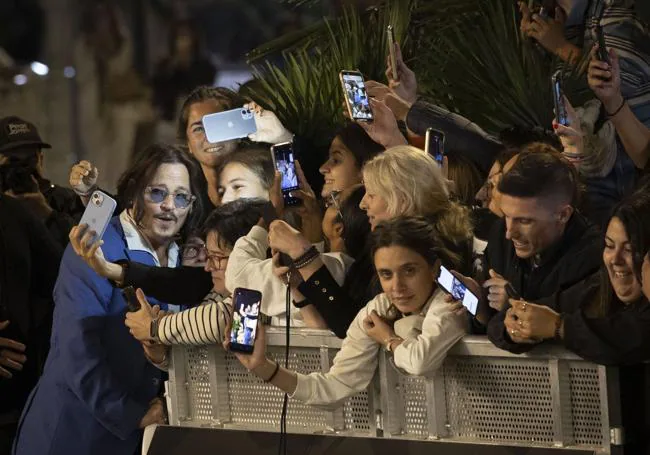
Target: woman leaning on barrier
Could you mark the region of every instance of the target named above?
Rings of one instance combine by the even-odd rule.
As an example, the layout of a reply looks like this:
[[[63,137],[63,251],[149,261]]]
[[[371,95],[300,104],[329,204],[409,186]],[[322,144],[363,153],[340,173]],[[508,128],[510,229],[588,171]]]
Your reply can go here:
[[[408,374],[423,375],[435,371],[443,362],[447,352],[465,333],[465,317],[460,303],[450,304],[449,298],[434,284],[440,261],[451,267],[459,267],[460,259],[457,254],[449,250],[435,229],[426,219],[418,217],[400,217],[378,224],[372,235],[371,254],[383,292],[368,303],[356,316],[328,373],[316,372],[306,375],[286,370],[266,357],[265,332],[261,326],[252,355],[236,354],[241,363],[250,371],[299,400],[311,405],[329,408],[336,407],[348,397],[365,389],[374,375],[378,361],[378,352],[382,348],[394,353],[394,364]]]
[[[619,371],[623,424],[626,435],[626,450],[630,447],[630,453],[644,453],[649,447],[650,424],[645,421],[650,416],[646,404],[648,368],[643,363],[650,359],[650,195],[647,185],[616,206],[604,237],[603,264],[600,272],[561,293],[554,300],[543,300],[536,303],[511,300],[502,337],[489,336],[497,346],[515,353],[522,353],[545,340],[556,340],[585,359],[600,364],[620,366]]]

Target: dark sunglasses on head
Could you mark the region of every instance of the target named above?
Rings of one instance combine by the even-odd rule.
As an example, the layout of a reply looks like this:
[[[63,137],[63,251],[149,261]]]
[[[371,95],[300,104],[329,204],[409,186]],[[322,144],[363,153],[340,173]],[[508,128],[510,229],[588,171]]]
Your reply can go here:
[[[154,187],[149,187],[145,189],[145,195],[148,201],[153,203],[160,204],[166,200],[171,193],[166,189]],[[172,194],[175,207],[181,209],[185,209],[195,200],[195,196],[182,192]]]

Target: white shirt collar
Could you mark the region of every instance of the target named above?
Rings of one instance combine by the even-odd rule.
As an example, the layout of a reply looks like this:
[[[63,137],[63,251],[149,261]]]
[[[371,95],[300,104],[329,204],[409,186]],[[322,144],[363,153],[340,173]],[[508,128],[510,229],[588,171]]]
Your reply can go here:
[[[125,237],[128,249],[135,251],[143,251],[149,253],[153,258],[156,266],[160,267],[161,265],[157,255],[153,249],[150,242],[143,236],[132,217],[131,217],[126,209],[120,214],[119,218]],[[173,240],[169,246],[167,251],[168,263],[166,266],[170,268],[176,268],[178,263],[179,251],[179,247]]]

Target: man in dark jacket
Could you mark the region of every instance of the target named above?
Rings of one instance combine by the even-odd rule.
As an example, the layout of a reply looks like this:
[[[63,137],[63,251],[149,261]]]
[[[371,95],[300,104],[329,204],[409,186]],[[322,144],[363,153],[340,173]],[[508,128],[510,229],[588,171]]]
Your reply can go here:
[[[36,383],[47,355],[53,310],[52,293],[58,273],[62,250],[50,235],[44,225],[28,211],[18,200],[0,194],[0,324],[10,321],[9,325],[2,333],[2,337],[19,343],[3,347],[8,350],[0,352],[0,362],[11,369],[12,378],[0,377],[0,455],[9,454],[18,419],[29,393]],[[16,361],[24,360],[23,356],[28,357],[21,370],[5,359],[10,358]],[[17,347],[22,344],[27,347],[23,353]]]
[[[493,343],[500,347],[518,340],[517,333],[506,333],[504,323],[505,319],[510,316],[506,287],[508,282],[524,300],[533,301],[549,296],[583,281],[599,269],[602,251],[600,247],[601,237],[597,228],[589,224],[582,215],[575,210],[579,193],[577,175],[572,165],[555,152],[537,151],[520,155],[513,166],[503,177],[498,187],[501,197],[500,202],[504,217],[492,231],[485,256],[490,277],[484,284],[491,307],[499,311],[490,320],[488,327],[488,336]]]
[[[84,206],[77,195],[72,190],[54,185],[45,177],[43,162],[43,149],[52,148],[48,143],[43,142],[35,126],[31,123],[17,117],[13,116],[0,119],[0,165],[0,177],[3,181],[2,191],[18,199],[35,215],[42,220],[55,239],[64,247],[68,244],[68,234],[71,228],[79,219],[84,210]]]

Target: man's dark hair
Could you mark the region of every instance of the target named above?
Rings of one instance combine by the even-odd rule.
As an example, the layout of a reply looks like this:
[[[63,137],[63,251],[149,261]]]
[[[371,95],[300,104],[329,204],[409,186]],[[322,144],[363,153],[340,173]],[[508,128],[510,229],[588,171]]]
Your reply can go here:
[[[203,237],[206,237],[209,232],[216,232],[218,236],[219,248],[232,249],[235,243],[239,238],[247,235],[253,226],[255,226],[262,217],[264,212],[264,207],[270,202],[260,199],[239,199],[220,206],[213,210],[203,225]]]
[[[520,126],[513,126],[499,131],[498,139],[506,149],[520,150],[530,143],[539,142],[555,147],[553,148],[560,148],[561,144],[556,135],[543,129],[538,127],[532,128]]]
[[[202,194],[208,191],[201,167],[196,159],[179,147],[165,144],[155,144],[148,147],[139,154],[135,162],[119,179],[117,190],[117,196],[123,208],[134,208],[133,218],[138,225],[144,216],[144,198],[145,188],[149,185],[158,169],[162,164],[182,164],[188,170],[191,194],[196,196],[181,232],[182,237],[186,238],[188,233],[193,232],[202,222],[204,218],[204,207]]]
[[[579,178],[574,166],[558,152],[550,146],[540,144],[535,151],[522,152],[513,166],[503,177],[498,186],[499,192],[506,195],[522,198],[551,198],[560,199],[576,207],[579,201]],[[547,149],[542,150],[543,146]]]
[[[185,143],[188,139],[186,134],[189,118],[189,113],[191,108],[194,104],[209,100],[217,100],[222,106],[224,111],[230,110],[241,107],[246,103],[246,100],[239,94],[227,88],[219,87],[199,86],[192,91],[185,99],[182,106],[177,126],[177,138]]]
[[[336,132],[335,136],[339,137],[345,146],[354,156],[357,168],[361,169],[366,162],[385,150],[383,146],[373,141],[368,135],[363,128],[356,123],[349,123]]]
[[[346,254],[357,260],[365,250],[367,244],[371,229],[369,221],[366,212],[360,208],[360,204],[365,194],[365,189],[361,184],[358,188],[354,189],[350,195],[341,203],[340,212],[341,210],[343,229],[343,236]]]

